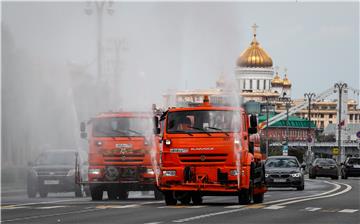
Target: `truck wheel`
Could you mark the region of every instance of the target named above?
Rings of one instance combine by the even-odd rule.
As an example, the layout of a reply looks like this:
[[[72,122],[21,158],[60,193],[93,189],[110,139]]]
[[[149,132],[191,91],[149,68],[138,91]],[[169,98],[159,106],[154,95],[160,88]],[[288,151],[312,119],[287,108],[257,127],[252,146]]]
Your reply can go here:
[[[259,194],[253,195],[253,199],[254,203],[263,203],[264,199],[264,194],[262,193],[263,194]]]
[[[192,201],[194,205],[201,205],[203,201],[202,198],[201,194],[199,193],[193,193],[192,196]]]
[[[176,205],[177,204],[177,200],[175,199],[172,191],[166,191],[165,193],[164,191],[165,201],[166,205],[168,206],[172,205]]]
[[[251,191],[248,189],[241,189],[238,196],[238,203],[241,205],[246,205],[250,203],[251,199]]]
[[[43,189],[40,189],[39,192],[41,198],[46,198],[48,194],[48,192]]]
[[[102,200],[103,196],[103,191],[101,187],[96,187],[90,186],[90,189],[91,197],[93,201],[97,201]]]
[[[29,183],[27,185],[27,194],[29,198],[33,198],[36,197],[37,191],[36,186],[32,185]]]
[[[117,193],[116,189],[108,189],[107,191],[108,199],[111,200],[116,200],[118,195],[118,191]]]
[[[128,196],[129,194],[127,190],[119,190],[118,194],[119,200],[124,200],[128,199]]]
[[[82,197],[83,196],[82,192],[82,188],[81,185],[76,185],[75,188],[75,197]]]
[[[155,200],[164,200],[164,196],[163,193],[156,188],[154,190],[154,194]]]
[[[183,198],[180,199],[181,204],[184,205],[189,205],[191,201],[191,197],[190,194],[185,195]]]

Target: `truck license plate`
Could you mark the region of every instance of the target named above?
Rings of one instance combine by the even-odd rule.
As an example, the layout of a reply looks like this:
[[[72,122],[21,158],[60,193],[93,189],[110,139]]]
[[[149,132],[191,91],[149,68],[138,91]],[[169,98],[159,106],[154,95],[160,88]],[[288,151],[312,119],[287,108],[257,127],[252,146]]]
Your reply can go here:
[[[283,182],[286,182],[286,179],[274,179],[274,182],[281,182],[279,183]]]
[[[44,180],[44,184],[47,185],[54,185],[59,184],[59,180]]]

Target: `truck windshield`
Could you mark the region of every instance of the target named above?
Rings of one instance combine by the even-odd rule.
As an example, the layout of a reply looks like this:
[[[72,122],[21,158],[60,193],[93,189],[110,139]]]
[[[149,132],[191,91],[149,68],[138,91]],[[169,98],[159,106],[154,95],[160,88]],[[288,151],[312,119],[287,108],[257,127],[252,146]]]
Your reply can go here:
[[[169,112],[167,122],[167,133],[204,133],[227,132],[239,132],[241,127],[240,116],[240,111],[212,110],[200,110],[196,111],[185,111]]]
[[[152,119],[144,117],[145,118],[133,117],[113,117],[109,118],[99,118],[94,121],[93,130],[93,137],[120,137],[127,136],[125,137],[132,136],[143,136],[153,130]]]

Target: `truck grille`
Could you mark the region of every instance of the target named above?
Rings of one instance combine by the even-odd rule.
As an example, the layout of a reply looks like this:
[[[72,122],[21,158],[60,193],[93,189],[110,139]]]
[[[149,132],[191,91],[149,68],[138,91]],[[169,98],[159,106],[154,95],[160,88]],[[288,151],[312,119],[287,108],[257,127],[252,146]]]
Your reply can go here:
[[[205,163],[210,162],[208,163],[221,162],[225,162],[227,158],[227,154],[179,154],[179,158],[182,163]]]
[[[107,162],[117,162],[122,163],[137,162],[135,163],[143,162],[145,154],[122,154],[122,155],[118,155],[104,156],[104,161]]]

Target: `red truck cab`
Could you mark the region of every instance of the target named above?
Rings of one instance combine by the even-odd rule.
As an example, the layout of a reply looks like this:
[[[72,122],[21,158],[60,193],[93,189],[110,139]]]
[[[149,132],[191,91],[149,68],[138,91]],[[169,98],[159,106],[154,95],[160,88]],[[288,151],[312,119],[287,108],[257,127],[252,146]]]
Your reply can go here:
[[[156,180],[155,170],[159,149],[157,136],[153,134],[155,128],[153,115],[149,113],[129,112],[110,112],[99,114],[88,122],[89,163],[88,178],[92,200],[102,200],[104,191],[107,191],[109,200],[118,199],[127,199],[129,191],[144,191],[155,190],[155,199],[162,199],[162,194],[157,189],[155,184]],[[85,128],[82,126],[82,137],[86,137]]]
[[[206,102],[200,106],[181,108],[171,108],[162,116],[161,123],[162,129],[159,189],[164,193],[166,205],[176,205],[178,200],[183,204],[191,203],[196,204],[202,204],[202,196],[210,195],[214,196],[221,195],[238,196],[239,204],[248,204],[252,200],[256,203],[262,202],[266,191],[263,161],[264,157],[254,150],[254,142],[250,142],[250,136],[258,131],[256,117],[250,116],[240,107],[214,106]]]

